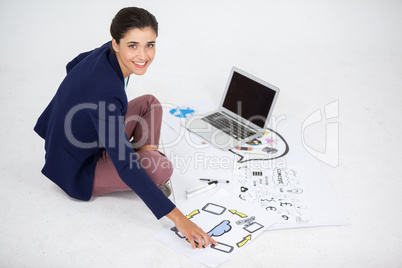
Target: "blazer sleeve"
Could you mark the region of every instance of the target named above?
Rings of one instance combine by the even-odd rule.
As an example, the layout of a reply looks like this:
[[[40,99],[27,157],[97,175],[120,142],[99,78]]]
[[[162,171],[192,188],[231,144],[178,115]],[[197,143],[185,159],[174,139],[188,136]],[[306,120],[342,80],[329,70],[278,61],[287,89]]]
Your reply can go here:
[[[101,102],[97,113],[92,116],[92,120],[99,136],[100,145],[104,146],[116,169],[120,177],[144,202],[158,219],[164,216],[173,210],[175,206],[154,183],[139,165],[136,155],[128,139],[125,131],[123,107],[118,99],[109,99],[103,103]]]

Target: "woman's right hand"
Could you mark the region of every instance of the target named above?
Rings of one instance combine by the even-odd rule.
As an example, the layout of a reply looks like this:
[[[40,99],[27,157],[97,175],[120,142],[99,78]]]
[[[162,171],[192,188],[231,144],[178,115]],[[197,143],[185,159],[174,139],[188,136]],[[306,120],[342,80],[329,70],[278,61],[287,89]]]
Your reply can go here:
[[[213,239],[198,226],[182,214],[178,208],[176,207],[168,214],[166,216],[173,221],[176,227],[180,232],[183,235],[187,238],[191,245],[194,250],[196,247],[203,248],[207,247],[210,243],[216,246],[219,244]],[[196,241],[198,242],[196,246]]]

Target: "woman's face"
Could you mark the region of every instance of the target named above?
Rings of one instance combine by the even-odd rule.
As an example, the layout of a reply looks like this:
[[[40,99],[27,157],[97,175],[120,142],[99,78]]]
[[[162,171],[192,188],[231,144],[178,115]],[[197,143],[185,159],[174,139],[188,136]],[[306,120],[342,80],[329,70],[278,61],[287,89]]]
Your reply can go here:
[[[129,30],[121,40],[120,38],[120,43],[118,45],[115,39],[112,39],[112,46],[116,53],[117,58],[121,69],[125,78],[133,73],[139,75],[143,75],[153,60],[155,56],[156,48],[155,50],[156,34],[153,29],[148,27],[149,28],[139,29],[137,28]]]

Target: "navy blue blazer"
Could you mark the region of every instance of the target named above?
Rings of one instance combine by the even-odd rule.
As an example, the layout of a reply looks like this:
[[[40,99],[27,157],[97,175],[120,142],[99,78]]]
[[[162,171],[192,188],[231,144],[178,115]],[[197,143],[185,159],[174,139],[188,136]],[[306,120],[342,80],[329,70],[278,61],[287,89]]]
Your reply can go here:
[[[79,55],[67,65],[67,75],[48,106],[39,118],[34,129],[45,141],[45,164],[41,172],[66,192],[71,197],[82,200],[87,200],[91,198],[95,168],[97,162],[104,149],[108,153],[120,177],[145,203],[158,219],[164,216],[173,210],[175,206],[158,188],[139,165],[134,152],[125,133],[124,120],[128,103],[126,93],[124,89],[124,78],[115,54],[110,52],[110,41],[99,48]]]

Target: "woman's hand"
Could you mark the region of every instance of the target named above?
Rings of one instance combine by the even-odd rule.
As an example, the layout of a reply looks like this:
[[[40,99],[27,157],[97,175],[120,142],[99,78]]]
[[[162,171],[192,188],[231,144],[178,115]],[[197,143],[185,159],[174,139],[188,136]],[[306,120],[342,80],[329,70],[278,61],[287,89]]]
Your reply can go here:
[[[190,243],[193,249],[197,248],[195,247],[204,248],[211,244],[218,245],[218,243],[207,234],[199,227],[182,214],[176,206],[169,214],[165,215],[174,222],[176,227],[180,232],[181,234],[185,236]]]

